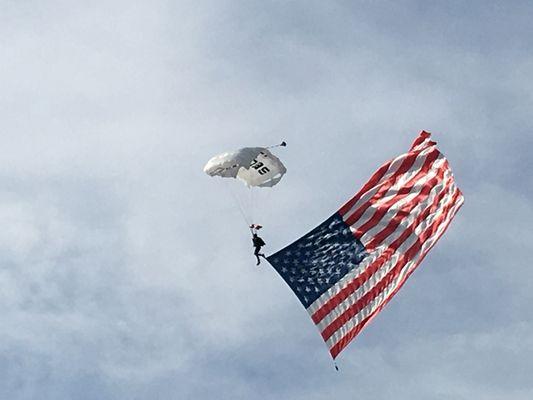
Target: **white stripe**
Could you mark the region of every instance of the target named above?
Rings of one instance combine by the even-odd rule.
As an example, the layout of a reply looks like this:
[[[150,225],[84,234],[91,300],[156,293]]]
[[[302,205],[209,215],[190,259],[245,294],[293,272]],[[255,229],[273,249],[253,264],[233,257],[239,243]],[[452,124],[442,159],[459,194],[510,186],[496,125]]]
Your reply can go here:
[[[419,151],[425,147],[426,146],[428,146],[428,142],[432,141],[430,137],[427,137],[419,144],[411,149],[411,152],[415,151]]]
[[[430,214],[426,219],[422,221],[402,244],[398,248],[384,264],[360,287],[328,313],[317,325],[320,331],[324,330],[328,326],[337,318],[346,311],[377,285],[394,267],[399,259],[403,256],[406,251],[419,240],[419,236],[433,221],[436,215],[438,215],[440,210],[446,206],[456,192],[456,187],[453,182],[448,190],[447,195],[442,198],[437,206],[436,213]]]
[[[378,208],[398,195],[399,190],[405,187],[406,182],[412,179],[416,174],[420,172],[420,168],[417,169],[403,175],[399,181],[389,189],[385,195],[371,204],[360,218],[351,225],[356,230],[357,230],[372,218],[377,211]],[[438,174],[439,170],[446,161],[443,157],[439,156],[432,164],[430,172],[424,175],[416,181],[410,191],[410,198],[416,197],[428,181],[432,179]],[[342,218],[346,222],[348,216]]]
[[[357,202],[353,205],[352,205],[351,209],[347,211],[348,213],[353,211],[356,205],[364,203],[368,199],[372,197],[377,191],[381,186],[381,185],[387,181],[390,176],[394,175],[401,165],[404,160],[410,155],[410,153],[406,153],[399,156],[391,162],[388,169],[384,175],[380,178],[378,182],[373,185],[368,191],[361,195]]]
[[[364,193],[352,207],[345,214],[343,218],[346,220],[353,214],[363,205],[368,202],[381,187],[383,184],[387,183],[387,179],[393,175],[394,175],[401,165],[405,158],[406,158],[412,154],[407,153],[397,158],[391,165],[386,175],[371,189]],[[407,174],[414,170],[414,166],[421,162],[421,160],[425,160],[425,159],[429,152],[433,151],[435,147],[431,147],[419,153],[410,169],[400,176],[401,177],[405,174]]]
[[[407,274],[417,265],[417,261],[427,253],[442,234],[446,227],[453,218],[463,202],[462,197],[459,202],[450,210],[449,218],[447,218],[440,224],[436,232],[422,247],[423,253],[417,253],[418,257],[404,266],[404,268],[401,273],[401,281],[391,283],[387,289],[386,293],[383,292],[377,297],[357,315],[352,318],[332,335],[326,343],[330,349],[336,344],[354,328],[370,315],[390,297],[392,292],[406,279],[405,276]],[[390,286],[395,283],[394,287]]]
[[[395,231],[385,238],[381,244],[370,254],[362,260],[358,267],[348,273],[334,285],[325,292],[307,308],[308,312],[312,315],[327,302],[330,298],[334,297],[352,281],[367,269],[369,265],[375,261],[404,231],[406,227],[410,226],[420,213],[433,203],[435,197],[445,189],[449,181],[444,179],[430,191],[430,195],[413,209],[409,215],[404,218],[401,224],[397,227]],[[362,243],[365,245],[372,239],[367,237],[368,241]],[[448,191],[452,189],[448,188]],[[453,180],[452,185],[454,184]]]
[[[399,275],[377,296],[364,308],[341,327],[325,342],[330,349],[354,328],[378,308],[405,279],[406,274],[416,265],[418,261],[433,245],[451,220],[463,201],[455,203],[453,207],[449,210],[446,218],[438,224],[438,227],[433,236],[424,242],[420,249],[406,265],[402,269]],[[434,217],[442,213],[433,214]],[[428,227],[432,224],[428,222]]]
[[[402,209],[406,205],[410,204],[413,200],[415,198],[420,195],[420,189],[415,192],[411,193],[391,206],[376,225],[363,234],[360,239],[363,244],[368,244],[374,237],[376,235],[384,229],[388,224]],[[449,182],[453,181],[453,176],[450,169],[446,169],[443,176],[442,180],[433,187],[428,195],[428,196],[433,198],[432,193],[435,189],[440,187],[444,188]],[[435,170],[435,173],[426,181],[430,180],[440,172]],[[416,207],[409,213],[410,215],[415,211]],[[426,182],[419,184],[423,187]],[[418,186],[420,180],[416,185]],[[426,202],[426,199],[422,200]]]

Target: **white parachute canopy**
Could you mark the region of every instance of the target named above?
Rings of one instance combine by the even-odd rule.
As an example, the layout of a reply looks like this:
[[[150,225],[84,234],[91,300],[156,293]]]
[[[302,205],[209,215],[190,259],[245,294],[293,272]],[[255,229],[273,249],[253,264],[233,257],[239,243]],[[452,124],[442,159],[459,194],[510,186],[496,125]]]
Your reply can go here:
[[[219,176],[223,178],[237,178],[243,181],[249,187],[271,187],[277,184],[286,172],[286,169],[282,162],[266,148],[260,147],[245,147],[232,152],[228,152],[215,156],[208,161],[204,168],[204,172],[211,176]],[[282,146],[286,145],[283,141]]]

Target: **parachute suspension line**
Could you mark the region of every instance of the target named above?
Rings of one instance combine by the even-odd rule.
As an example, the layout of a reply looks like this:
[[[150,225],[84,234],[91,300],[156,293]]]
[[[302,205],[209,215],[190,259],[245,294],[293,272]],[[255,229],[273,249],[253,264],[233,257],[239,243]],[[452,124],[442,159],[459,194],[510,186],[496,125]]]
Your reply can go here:
[[[223,185],[233,198],[235,203],[237,204],[239,211],[244,221],[247,226],[250,226],[253,222],[249,221],[249,219],[244,209],[243,205],[236,194],[229,185],[223,184],[225,185]]]
[[[254,224],[258,221],[255,221],[254,204],[254,191],[252,187],[247,188],[250,192],[249,196],[250,206],[250,212],[251,224]]]

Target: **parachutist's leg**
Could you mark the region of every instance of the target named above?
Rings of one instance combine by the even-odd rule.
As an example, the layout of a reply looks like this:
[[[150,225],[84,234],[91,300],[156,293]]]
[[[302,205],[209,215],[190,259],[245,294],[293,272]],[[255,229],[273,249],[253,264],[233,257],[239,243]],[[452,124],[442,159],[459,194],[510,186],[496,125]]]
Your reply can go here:
[[[260,253],[261,248],[262,246],[258,248],[256,254],[257,252],[257,255],[266,259],[266,257],[264,253]]]

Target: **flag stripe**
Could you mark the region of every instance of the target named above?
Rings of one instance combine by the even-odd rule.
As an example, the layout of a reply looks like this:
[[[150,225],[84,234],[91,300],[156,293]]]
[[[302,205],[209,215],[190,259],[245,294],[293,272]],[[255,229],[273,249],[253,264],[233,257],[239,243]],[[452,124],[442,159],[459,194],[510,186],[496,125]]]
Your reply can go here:
[[[354,224],[363,214],[372,203],[374,201],[383,197],[396,182],[397,180],[401,179],[404,174],[408,175],[414,171],[418,170],[428,157],[438,157],[438,151],[434,148],[429,148],[419,153],[410,153],[409,156],[404,159],[399,169],[378,187],[366,193],[361,198],[343,217],[347,224],[350,225]]]
[[[387,234],[379,237],[379,242],[375,243],[375,250],[368,255],[357,268],[349,273],[338,282],[338,284],[332,287],[308,307],[308,312],[312,315],[319,309],[323,307],[329,299],[340,293],[345,288],[348,283],[356,278],[366,270],[370,264],[374,262],[402,233],[404,227],[414,222],[414,218],[425,209],[425,207],[437,200],[434,199],[441,191],[446,189],[445,187],[453,178],[451,171],[447,170],[443,181],[431,188],[430,196],[422,201],[413,201],[407,209],[403,220],[396,218],[385,229]],[[362,240],[368,241],[372,244],[371,238],[363,236]]]
[[[417,159],[423,159],[427,153],[427,150],[424,154],[416,153],[408,153],[398,158],[393,162],[389,171],[378,183],[362,194],[358,200],[354,203],[350,209],[346,209],[346,212],[340,212],[344,219],[346,220],[362,206],[368,203],[377,193],[386,191],[396,179],[407,171],[415,163]]]
[[[362,309],[369,304],[371,300],[377,296],[401,273],[403,266],[419,252],[423,243],[429,238],[433,232],[434,223],[438,225],[443,217],[442,214],[437,214],[439,217],[436,222],[431,222],[428,227],[405,252],[397,254],[386,263],[393,267],[367,292],[360,298],[352,300],[353,304],[349,305],[346,310],[342,309],[337,312],[339,314],[336,319],[322,330],[322,335],[325,341]],[[453,199],[445,206],[446,212],[454,205],[453,200],[460,194],[457,190]],[[433,213],[430,218],[436,215]]]
[[[429,146],[435,145],[437,143],[426,140],[431,136],[428,132],[422,131],[415,141],[413,143],[409,152],[401,155],[395,159],[385,163],[378,169],[361,189],[348,201],[340,208],[339,212],[341,215],[345,215],[363,195],[371,189],[379,185],[382,180],[386,179],[398,169],[404,159],[408,157],[411,152],[415,151],[415,147],[420,151]]]
[[[375,192],[385,183],[399,173],[399,169],[406,164],[414,162],[419,153],[409,152],[411,153],[406,153],[399,156],[395,159],[383,165],[371,178],[357,194],[344,205],[340,208],[339,213],[343,216],[347,214],[359,204],[364,202],[374,195]]]
[[[423,187],[419,191],[412,194],[389,208],[383,218],[371,228],[365,231],[361,231],[361,240],[365,245],[368,252],[372,252],[409,217],[409,215],[422,205],[424,205],[433,190],[437,191],[441,188],[443,188],[449,183],[452,178],[451,173],[446,168],[446,162],[442,167],[435,171],[435,176],[425,182]],[[386,226],[379,230],[385,222]]]
[[[365,282],[368,278],[372,276],[385,259],[392,257],[405,240],[414,232],[418,224],[425,219],[440,201],[444,198],[447,193],[448,187],[445,187],[440,190],[436,190],[433,198],[429,198],[419,204],[420,207],[419,214],[415,216],[411,214],[409,218],[404,221],[409,223],[406,227],[396,230],[389,235],[384,247],[379,253],[379,257],[375,258],[370,265],[366,265],[363,271],[354,279],[347,283],[345,287],[337,294],[329,299],[322,307],[313,314],[312,317],[316,324],[320,320]]]
[[[359,199],[360,197],[370,189],[374,187],[384,178],[386,174],[389,170],[393,161],[389,161],[383,165],[375,172],[367,183],[360,190],[360,191],[345,204],[341,208],[339,211],[340,214],[343,215],[347,213]]]
[[[418,259],[412,261],[408,271],[392,292],[388,294],[386,298],[371,312],[360,323],[356,324],[336,342],[334,344],[326,342],[330,349],[330,353],[334,359],[342,350],[382,309],[392,298],[403,285],[403,284],[411,274],[423,260],[426,255],[444,233],[451,222],[453,218],[464,202],[463,198],[460,194],[456,202],[450,215],[440,226],[441,228],[432,239],[424,244],[426,247]]]
[[[346,289],[345,296],[342,300],[339,298],[335,298],[329,303],[330,307],[330,311],[319,319],[318,317],[313,319],[318,326],[320,330],[325,328],[361,298],[372,290],[391,270],[395,264],[408,249],[418,242],[418,238],[416,234],[424,230],[432,216],[419,225],[416,232],[412,235],[388,258],[386,262],[383,262],[383,257],[379,257],[369,268],[369,274],[364,282],[357,282]],[[455,188],[452,187],[450,193],[445,197],[449,200],[452,195]]]
[[[410,195],[418,197],[418,193],[423,192],[423,190],[431,181],[435,174],[439,172],[439,165],[441,165],[442,158],[434,163],[432,158],[428,158],[427,163],[420,171],[407,182],[389,190],[382,200],[374,202],[368,209],[369,213],[373,215],[362,224],[358,222],[352,225],[353,231],[356,237],[361,237],[378,223],[389,212],[394,210],[394,205]]]
[[[390,281],[385,290],[376,294],[371,303],[364,306],[354,317],[335,332],[334,336],[327,340],[327,344],[331,347],[362,321],[368,316],[377,311],[377,307],[384,302],[387,298],[392,296],[405,280],[406,274],[409,270],[414,270],[421,260],[424,251],[428,250],[432,243],[437,240],[447,223],[441,221],[441,223],[434,224],[441,227],[441,230],[434,235],[424,244],[425,250],[417,252],[413,258],[406,267],[402,268],[401,272],[395,281]],[[454,216],[454,211],[451,212],[450,218]],[[456,204],[454,208],[461,205]],[[443,221],[447,219],[446,217]]]
[[[323,329],[322,333],[325,339],[329,338],[333,332],[341,326],[349,319],[355,315],[362,304],[366,304],[382,290],[400,271],[402,266],[420,249],[421,245],[430,235],[431,231],[425,227],[433,222],[433,218],[437,214],[429,214],[429,207],[425,216],[417,222],[416,230],[406,231],[401,236],[401,246],[396,247],[395,252],[389,257],[379,257],[368,269],[368,275],[366,281],[358,285],[351,285],[351,291],[347,293],[351,295],[362,286],[364,294],[360,296],[351,296],[341,303],[336,299],[329,304],[334,305],[330,314],[336,316],[335,320],[331,322]],[[449,209],[453,204],[454,199],[447,196],[442,199],[442,203],[447,203],[444,210]],[[417,231],[422,231],[419,235]]]
[[[410,149],[410,151],[419,151],[428,146],[431,146],[436,144],[437,143],[430,140],[429,141],[430,135],[431,134],[425,131],[422,131],[418,137],[413,143]]]

